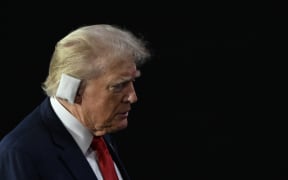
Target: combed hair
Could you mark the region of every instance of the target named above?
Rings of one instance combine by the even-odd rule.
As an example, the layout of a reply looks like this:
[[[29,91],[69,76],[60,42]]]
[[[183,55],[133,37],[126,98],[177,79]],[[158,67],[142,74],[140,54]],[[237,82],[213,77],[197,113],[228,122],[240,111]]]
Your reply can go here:
[[[137,37],[127,30],[121,29],[116,26],[104,24],[97,25],[83,26],[73,31],[57,42],[56,46],[51,58],[48,75],[45,81],[43,82],[42,87],[47,96],[55,96],[58,88],[61,76],[64,73],[73,77],[83,80],[98,76],[105,71],[105,66],[109,60],[122,60],[129,57],[134,59],[135,64],[138,66],[142,65],[151,55],[146,47],[146,42]]]

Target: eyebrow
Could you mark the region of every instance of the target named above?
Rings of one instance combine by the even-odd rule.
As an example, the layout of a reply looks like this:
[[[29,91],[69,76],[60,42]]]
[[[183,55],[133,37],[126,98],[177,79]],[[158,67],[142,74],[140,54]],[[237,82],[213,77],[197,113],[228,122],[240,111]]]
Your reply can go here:
[[[138,69],[135,74],[135,77],[132,78],[127,76],[125,77],[120,78],[116,83],[124,83],[132,80],[136,78],[139,78],[141,75],[141,73]]]

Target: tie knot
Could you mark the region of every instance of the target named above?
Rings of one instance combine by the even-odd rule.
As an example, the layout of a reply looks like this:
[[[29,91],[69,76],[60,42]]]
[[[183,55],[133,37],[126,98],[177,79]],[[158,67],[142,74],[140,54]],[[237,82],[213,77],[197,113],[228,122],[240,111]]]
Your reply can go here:
[[[104,151],[102,150],[106,149],[106,146],[104,140],[102,136],[93,136],[92,142],[91,144],[91,148],[96,151]]]

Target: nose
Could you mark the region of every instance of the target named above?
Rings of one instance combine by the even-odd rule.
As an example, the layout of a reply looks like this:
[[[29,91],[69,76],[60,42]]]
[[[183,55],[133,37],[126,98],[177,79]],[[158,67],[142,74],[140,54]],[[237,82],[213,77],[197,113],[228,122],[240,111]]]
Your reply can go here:
[[[127,95],[125,99],[125,101],[126,101],[132,104],[133,103],[137,102],[138,98],[136,94],[136,93],[133,83],[131,82],[129,87],[128,90]]]

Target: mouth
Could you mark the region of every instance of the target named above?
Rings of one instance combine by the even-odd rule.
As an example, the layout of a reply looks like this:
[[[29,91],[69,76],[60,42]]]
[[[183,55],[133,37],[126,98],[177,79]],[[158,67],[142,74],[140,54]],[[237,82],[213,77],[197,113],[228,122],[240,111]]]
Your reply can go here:
[[[129,111],[127,111],[117,114],[119,115],[121,119],[127,118],[129,114]]]

